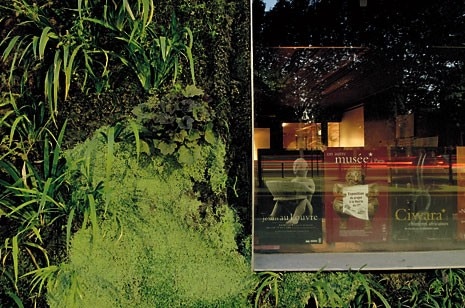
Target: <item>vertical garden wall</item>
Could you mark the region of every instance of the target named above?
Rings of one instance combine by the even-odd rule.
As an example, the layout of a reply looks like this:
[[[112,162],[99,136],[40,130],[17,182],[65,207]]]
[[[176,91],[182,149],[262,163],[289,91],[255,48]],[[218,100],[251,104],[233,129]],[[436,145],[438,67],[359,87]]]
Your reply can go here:
[[[241,219],[247,220],[249,199],[247,154],[250,126],[250,101],[248,57],[248,3],[221,1],[210,2],[164,1],[13,1],[0,5],[1,39],[1,174],[0,233],[2,266],[0,300],[2,306],[82,305],[100,299],[103,306],[125,305],[138,302],[143,306],[162,305],[246,305],[253,286],[253,278],[245,256],[238,253],[245,242]],[[231,140],[240,140],[235,148]],[[123,152],[123,162],[116,158]],[[192,288],[197,283],[201,289]]]

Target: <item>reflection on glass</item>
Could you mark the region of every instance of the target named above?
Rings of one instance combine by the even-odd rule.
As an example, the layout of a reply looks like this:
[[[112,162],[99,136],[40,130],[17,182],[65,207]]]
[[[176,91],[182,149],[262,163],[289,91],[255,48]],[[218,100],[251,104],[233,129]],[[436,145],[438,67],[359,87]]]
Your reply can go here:
[[[342,252],[365,251],[405,251],[451,249],[465,249],[465,189],[464,185],[465,160],[463,147],[457,147],[457,152],[440,153],[440,148],[422,147],[381,147],[377,148],[355,147],[327,147],[324,152],[317,150],[266,152],[259,152],[261,175],[264,185],[260,186],[257,181],[255,201],[255,251],[282,252]],[[312,187],[307,193],[306,185],[296,186],[293,162],[305,158]],[[302,206],[303,212],[295,215],[301,200],[307,200],[307,195],[311,197],[311,207]],[[297,216],[305,218],[297,224],[288,223]]]
[[[465,249],[465,117],[464,90],[465,49],[459,47],[465,41],[455,27],[465,30],[465,25],[445,24],[439,21],[449,19],[439,2],[436,10],[421,6],[413,12],[395,1],[391,4],[386,2],[339,6],[337,1],[309,1],[308,10],[296,9],[293,0],[289,7],[276,6],[271,12],[254,12],[258,25],[254,24],[254,110],[256,153],[255,159],[254,234],[254,250],[258,253],[421,251]],[[293,163],[298,159],[305,159],[308,167],[308,177],[314,184],[311,195],[311,206],[301,206],[308,198],[304,186],[294,183]],[[415,29],[423,23],[412,23],[413,19],[429,25],[427,29]],[[463,16],[464,10],[461,6],[456,8],[457,17]],[[396,18],[406,14],[414,14],[415,18]],[[302,16],[307,17],[305,23],[298,23]],[[412,33],[423,33],[421,39]],[[267,138],[266,147],[259,144]],[[435,19],[441,24],[430,25]]]

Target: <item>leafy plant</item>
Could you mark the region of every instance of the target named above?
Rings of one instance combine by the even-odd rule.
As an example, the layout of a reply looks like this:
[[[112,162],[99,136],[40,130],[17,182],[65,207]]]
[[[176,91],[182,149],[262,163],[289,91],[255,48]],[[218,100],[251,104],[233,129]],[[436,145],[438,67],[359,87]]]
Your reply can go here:
[[[399,291],[397,291],[397,298],[392,298],[392,302],[397,302],[398,307],[462,307],[465,303],[465,289],[463,285],[465,277],[465,272],[461,269],[442,269],[420,274],[414,276],[410,275],[403,275],[409,277],[408,281],[402,285]],[[390,286],[395,279],[385,279],[385,284]]]
[[[58,101],[61,94],[65,100],[68,97],[72,81],[79,75],[81,88],[86,88],[88,78],[92,76],[97,84],[108,76],[108,52],[100,48],[91,40],[92,36],[74,12],[62,7],[54,7],[50,5],[38,5],[34,3],[30,3],[26,0],[13,0],[7,8],[19,16],[21,21],[12,28],[0,44],[0,50],[2,50],[2,60],[9,65],[9,84],[10,88],[18,86],[23,90],[31,81],[33,75],[42,86],[52,117],[56,116],[58,112]]]
[[[170,155],[177,152],[179,161],[186,164],[190,164],[195,162],[195,158],[199,153],[196,152],[199,144],[206,143],[212,144],[215,139],[213,129],[214,111],[210,105],[211,101],[209,97],[204,94],[203,90],[191,85],[184,88],[178,86],[165,95],[161,96],[154,95],[146,102],[136,107],[133,111],[136,117],[137,122],[143,127],[141,131],[141,137],[153,148],[157,149],[162,155]]]
[[[0,130],[4,133],[4,137],[0,142],[2,149],[0,153],[2,159],[8,158],[12,160],[33,161],[36,157],[38,153],[38,143],[40,143],[47,131],[47,127],[50,122],[45,113],[45,107],[42,102],[29,104],[18,105],[16,100],[18,96],[11,93],[4,94],[0,103],[0,107],[6,110],[3,116],[0,120]]]
[[[385,296],[385,290],[378,281],[376,281],[370,273],[355,272],[353,275],[353,279],[357,281],[359,284],[357,291],[357,293],[352,302],[353,306],[358,307],[364,306],[381,307],[391,307],[389,302],[387,296]]]
[[[193,41],[193,35],[191,30],[187,27],[181,27],[174,15],[167,30],[162,30],[162,34],[158,35],[154,25],[151,22],[153,11],[153,5],[151,1],[144,1],[142,12],[143,19],[135,19],[133,15],[129,19],[127,15],[132,11],[127,11],[121,7],[115,7],[107,6],[103,18],[88,18],[84,20],[101,26],[106,30],[110,32],[109,36],[113,36],[115,40],[121,42],[121,46],[125,52],[113,50],[113,54],[120,60],[123,65],[129,67],[135,73],[145,90],[157,89],[170,78],[174,84],[177,80],[178,76],[182,71],[182,57],[187,60],[189,66],[191,82],[195,85],[195,77],[193,57],[192,53]],[[147,13],[151,9],[151,13],[147,16],[143,13]]]
[[[60,234],[68,213],[67,200],[68,186],[66,180],[66,171],[65,162],[62,156],[62,147],[66,125],[66,120],[56,136],[50,128],[51,118],[47,118],[45,110],[45,104],[39,103],[24,104],[19,107],[14,94],[4,95],[1,104],[5,111],[0,122],[0,131],[6,132],[1,142],[2,148],[0,164],[0,218],[2,225],[0,232],[0,256],[2,267],[2,280],[10,280],[9,297],[16,303],[26,302],[22,290],[29,279],[25,274],[29,271],[51,266],[52,262],[63,257],[58,246],[51,251],[49,237]],[[35,301],[40,301],[40,294],[36,294],[29,299]],[[59,237],[52,242],[60,244]]]
[[[0,161],[0,168],[6,176],[0,180],[0,186],[3,190],[0,194],[0,212],[3,220],[9,227],[1,230],[2,245],[0,249],[3,271],[11,275],[14,288],[19,292],[18,283],[21,277],[21,272],[31,267],[37,269],[50,266],[50,253],[47,248],[48,244],[45,239],[55,232],[61,230],[62,224],[67,213],[66,199],[65,195],[67,190],[65,180],[65,171],[63,162],[61,158],[61,146],[65,125],[53,143],[48,139],[49,133],[45,136],[44,145],[44,154],[42,162],[42,171],[32,161],[25,160],[21,171],[13,163],[4,160]],[[51,149],[50,144],[55,144]],[[60,255],[56,250],[55,254]]]
[[[68,7],[50,2],[41,5],[28,0],[14,0],[1,8],[12,16],[17,15],[19,22],[15,22],[0,43],[0,54],[2,62],[8,67],[8,86],[10,90],[17,89],[22,93],[27,89],[42,88],[50,113],[55,121],[59,110],[59,100],[68,98],[71,90],[79,88],[86,94],[90,89],[99,93],[111,87],[111,76],[121,71],[122,67],[129,67],[139,79],[145,90],[157,89],[170,79],[175,82],[182,71],[182,63],[187,60],[192,82],[195,84],[195,79],[192,50],[193,36],[189,28],[181,27],[174,16],[169,27],[160,34],[152,21],[154,10],[153,0],[140,0],[133,2],[127,0],[115,1],[105,0],[102,7],[101,1],[79,0]]]
[[[270,295],[274,296],[273,297],[274,306],[278,308],[279,300],[279,283],[281,283],[283,278],[282,279],[283,274],[278,272],[259,272],[257,275],[259,280],[255,286],[256,293],[254,303],[254,307],[262,307],[263,304],[271,301]]]
[[[256,307],[280,306],[286,307],[377,307],[382,304],[385,307],[390,307],[388,300],[382,293],[382,287],[368,274],[357,272],[328,272],[320,271],[315,273],[303,272],[289,272],[285,273],[267,272],[258,273],[259,281],[255,286],[255,293],[254,303]]]

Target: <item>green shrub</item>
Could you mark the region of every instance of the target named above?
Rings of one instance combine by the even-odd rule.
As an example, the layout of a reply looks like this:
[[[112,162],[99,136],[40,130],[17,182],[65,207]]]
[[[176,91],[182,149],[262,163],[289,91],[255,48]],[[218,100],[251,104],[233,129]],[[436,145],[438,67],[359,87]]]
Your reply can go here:
[[[207,170],[213,165],[220,165],[224,157],[224,145],[219,141],[213,144],[203,146],[193,168],[185,168],[177,162],[175,155],[151,157],[142,155],[138,162],[133,146],[123,142],[113,144],[110,176],[108,176],[108,145],[100,133],[91,140],[67,152],[67,161],[72,162],[70,169],[82,174],[83,167],[87,174],[92,174],[91,180],[94,187],[104,180],[103,196],[95,200],[99,222],[97,228],[90,224],[77,232],[72,239],[69,262],[62,264],[56,278],[48,282],[48,297],[51,307],[186,307],[236,307],[247,306],[247,296],[253,287],[253,276],[244,257],[238,253],[235,238],[240,227],[236,220],[234,212],[224,204],[209,205],[199,200],[199,193],[195,191],[192,176],[210,184],[210,178],[227,180],[222,168],[213,168],[218,175],[214,177],[208,176]],[[72,195],[83,195],[78,186]],[[77,202],[83,202],[83,198],[73,198]],[[81,157],[92,157],[82,161]],[[191,172],[202,172],[195,175]],[[78,180],[75,184],[84,183]]]

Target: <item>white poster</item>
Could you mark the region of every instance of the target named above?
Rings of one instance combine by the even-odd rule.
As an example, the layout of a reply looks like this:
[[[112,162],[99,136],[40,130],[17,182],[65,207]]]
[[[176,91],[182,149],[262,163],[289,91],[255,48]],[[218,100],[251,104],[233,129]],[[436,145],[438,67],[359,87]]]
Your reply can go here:
[[[357,185],[353,186],[349,186],[343,187],[343,213],[350,215],[357,218],[365,220],[369,220],[368,205],[368,185]]]

